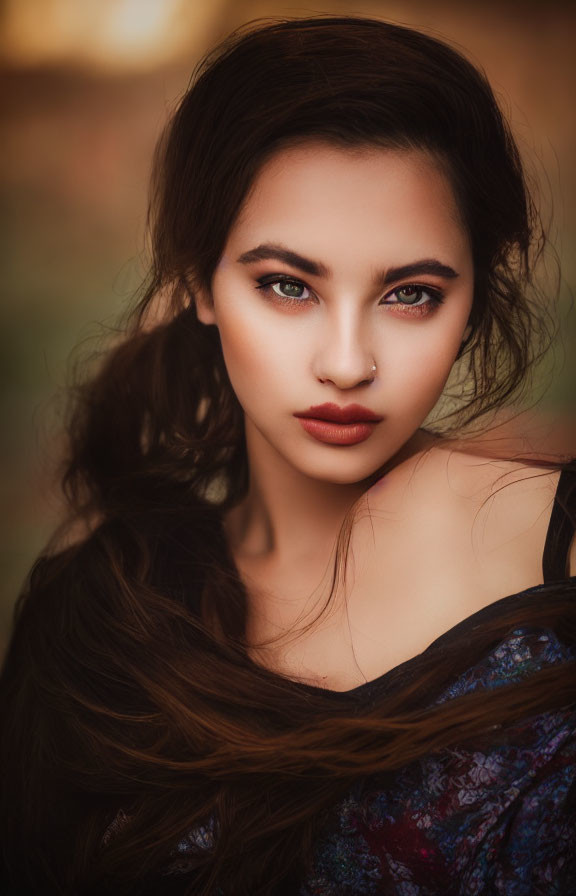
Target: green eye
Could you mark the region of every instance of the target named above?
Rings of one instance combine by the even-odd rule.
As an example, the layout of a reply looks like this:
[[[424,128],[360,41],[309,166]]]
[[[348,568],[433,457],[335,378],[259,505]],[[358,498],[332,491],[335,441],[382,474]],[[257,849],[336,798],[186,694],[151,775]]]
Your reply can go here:
[[[411,286],[405,286],[407,287],[402,287],[396,290],[396,295],[403,304],[411,305],[416,303],[421,299],[423,292],[422,288]]]
[[[381,304],[390,308],[395,308],[402,312],[408,313],[413,309],[412,313],[417,314],[429,313],[442,304],[444,300],[442,291],[436,287],[413,284],[405,284],[404,286],[398,287],[391,292]]]
[[[282,298],[307,298],[303,294],[307,288],[302,284],[297,282],[285,280],[286,281],[277,281],[276,283],[270,284],[274,292]]]
[[[274,276],[268,276],[259,280],[260,285],[256,288],[262,291],[272,299],[276,296],[286,302],[303,303],[309,299],[312,294],[310,289],[301,281],[284,277]]]
[[[397,288],[389,295],[396,300],[393,302],[387,302],[384,304],[417,308],[428,306],[432,309],[443,303],[443,296],[441,290],[430,286],[424,286],[416,284],[408,284]]]

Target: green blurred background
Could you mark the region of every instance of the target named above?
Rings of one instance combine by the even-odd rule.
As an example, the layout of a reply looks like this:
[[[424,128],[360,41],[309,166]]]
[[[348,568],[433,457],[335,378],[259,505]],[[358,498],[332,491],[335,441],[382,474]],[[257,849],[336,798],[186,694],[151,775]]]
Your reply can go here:
[[[562,420],[574,414],[576,326],[569,310],[576,273],[576,112],[576,4],[550,0],[439,2],[421,0],[358,2],[316,2],[311,6],[244,0],[5,0],[0,7],[0,49],[3,121],[1,168],[3,283],[0,317],[1,414],[0,479],[3,512],[0,518],[0,653],[10,631],[12,605],[30,565],[48,537],[58,515],[58,498],[54,488],[54,463],[58,455],[58,422],[70,356],[76,345],[85,348],[125,310],[146,271],[145,220],[148,176],[153,148],[165,122],[186,87],[197,58],[239,24],[264,16],[303,16],[321,13],[368,15],[418,27],[449,41],[485,69],[513,126],[532,179],[539,185],[541,206],[562,265],[563,279],[560,293],[563,351],[557,351],[553,378],[541,405]]]

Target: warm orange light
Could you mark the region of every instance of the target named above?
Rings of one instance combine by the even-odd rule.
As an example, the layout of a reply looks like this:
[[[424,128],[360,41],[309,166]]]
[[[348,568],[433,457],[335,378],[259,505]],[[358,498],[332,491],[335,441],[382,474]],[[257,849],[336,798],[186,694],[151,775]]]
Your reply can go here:
[[[219,18],[223,3],[219,0],[88,0],[6,0],[2,40],[3,58],[15,65],[34,65],[50,63],[80,64],[86,67],[105,69],[150,69],[167,63],[199,45],[213,21]]]

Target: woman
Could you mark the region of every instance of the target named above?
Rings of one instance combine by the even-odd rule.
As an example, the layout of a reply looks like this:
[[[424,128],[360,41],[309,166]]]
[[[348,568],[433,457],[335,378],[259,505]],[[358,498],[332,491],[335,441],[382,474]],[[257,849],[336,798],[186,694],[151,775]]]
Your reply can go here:
[[[415,31],[369,19],[319,17],[249,27],[204,62],[176,113],[157,157],[152,195],[154,271],[128,332],[75,397],[64,486],[71,503],[70,521],[35,565],[23,596],[2,682],[3,845],[7,876],[13,887],[31,893],[349,894],[569,893],[574,884],[576,583],[574,550],[575,468],[486,434],[485,413],[511,402],[526,381],[542,322],[530,296],[539,231],[516,148],[484,77],[450,47]]]

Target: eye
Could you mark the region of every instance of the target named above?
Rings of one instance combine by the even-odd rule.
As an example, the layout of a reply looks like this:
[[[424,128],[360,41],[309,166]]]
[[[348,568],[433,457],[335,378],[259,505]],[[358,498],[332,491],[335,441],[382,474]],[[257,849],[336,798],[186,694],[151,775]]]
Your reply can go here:
[[[311,297],[311,291],[302,281],[284,276],[274,275],[257,279],[259,284],[256,288],[269,295],[271,291],[281,299],[288,302],[303,303]]]
[[[422,286],[415,284],[407,284],[397,288],[386,297],[387,300],[391,297],[396,297],[397,301],[385,301],[381,304],[388,305],[404,307],[408,310],[411,308],[420,308],[424,306],[430,306],[429,311],[443,303],[443,294],[441,290],[428,286]]]

